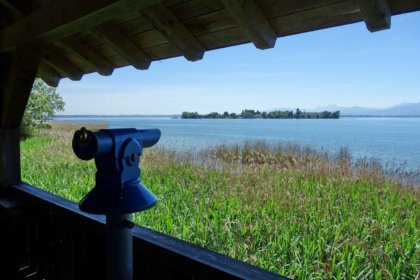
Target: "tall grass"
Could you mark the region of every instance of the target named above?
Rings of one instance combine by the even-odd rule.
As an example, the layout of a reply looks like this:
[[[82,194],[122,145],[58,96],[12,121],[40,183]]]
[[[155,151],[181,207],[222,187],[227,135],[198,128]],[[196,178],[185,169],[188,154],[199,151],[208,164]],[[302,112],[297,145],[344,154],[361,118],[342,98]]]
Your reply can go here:
[[[242,146],[221,147],[197,153],[178,153],[171,151],[152,149],[146,150],[142,159],[142,180],[159,198],[158,206],[133,216],[137,223],[247,262],[286,276],[302,279],[312,278],[363,279],[418,279],[420,275],[420,233],[419,229],[420,209],[420,190],[414,186],[407,186],[402,173],[385,171],[376,164],[368,161],[359,162],[352,160],[348,151],[343,150],[337,155],[328,155],[297,146],[268,146],[263,143],[247,143]],[[61,132],[25,140],[22,144],[23,179],[30,183],[74,201],[79,201],[94,185],[95,163],[79,161],[71,152],[71,132]],[[411,185],[415,184],[415,180],[410,180]]]

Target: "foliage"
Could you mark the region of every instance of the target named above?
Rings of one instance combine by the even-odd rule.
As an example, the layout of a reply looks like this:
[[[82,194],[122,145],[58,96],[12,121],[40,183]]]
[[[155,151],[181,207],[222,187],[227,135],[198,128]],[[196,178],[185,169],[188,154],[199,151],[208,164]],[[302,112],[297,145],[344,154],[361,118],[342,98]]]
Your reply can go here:
[[[147,211],[135,215],[135,221],[139,224],[247,262],[283,275],[299,279],[418,279],[420,275],[420,189],[405,187],[387,178],[379,167],[362,164],[351,166],[349,154],[343,151],[334,157],[327,157],[297,146],[269,147],[259,144],[247,144],[243,146],[217,148],[201,154],[193,153],[178,154],[174,152],[155,149],[146,149],[142,158],[142,182],[155,193],[159,199],[157,206]],[[77,202],[94,186],[95,169],[93,161],[81,161],[74,156],[71,149],[71,132],[49,130],[48,136],[36,137],[22,143],[22,167],[24,180],[56,194]]]
[[[264,112],[256,111],[252,109],[243,109],[240,114],[225,112],[222,115],[217,112],[210,112],[212,113],[202,115],[197,112],[183,112],[181,116],[182,119],[202,119],[200,118],[208,119],[253,119],[257,118],[270,119],[291,119],[293,118],[298,119],[338,119],[340,116],[340,111],[331,112],[327,111],[319,112],[302,112],[300,109],[296,109],[296,112],[290,111],[283,111],[279,110],[268,112]]]
[[[62,98],[56,91],[56,89],[47,85],[40,79],[36,78],[29,98],[23,118],[21,126],[21,137],[26,138],[33,135],[34,131],[43,128],[47,128],[48,126],[46,122],[52,118],[56,112],[64,110],[65,103]]]

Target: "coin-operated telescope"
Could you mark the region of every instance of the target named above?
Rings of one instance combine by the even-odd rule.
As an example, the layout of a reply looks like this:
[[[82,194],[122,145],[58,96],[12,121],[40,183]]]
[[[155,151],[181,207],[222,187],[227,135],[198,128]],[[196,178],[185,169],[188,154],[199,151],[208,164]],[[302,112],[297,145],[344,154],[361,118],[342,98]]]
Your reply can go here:
[[[156,197],[140,182],[140,159],[143,149],[155,145],[161,137],[160,129],[152,129],[138,130],[133,128],[121,129],[104,129],[94,132],[82,128],[75,132],[72,143],[73,150],[77,157],[83,160],[95,159],[96,169],[96,185],[79,203],[80,210],[89,213],[106,215],[107,226],[108,278],[121,280],[126,279],[132,279],[132,254],[131,213],[139,212],[153,207],[157,201]]]
[[[79,207],[82,211],[94,214],[114,215],[138,212],[145,210],[155,205],[157,201],[155,197],[144,185],[140,183],[140,172],[139,163],[143,148],[150,147],[157,143],[160,137],[161,133],[159,129],[149,129],[145,130],[129,129],[105,129],[93,132],[83,128],[75,132],[72,144],[74,152],[81,160],[89,160],[94,158],[97,169],[95,186],[80,203]]]

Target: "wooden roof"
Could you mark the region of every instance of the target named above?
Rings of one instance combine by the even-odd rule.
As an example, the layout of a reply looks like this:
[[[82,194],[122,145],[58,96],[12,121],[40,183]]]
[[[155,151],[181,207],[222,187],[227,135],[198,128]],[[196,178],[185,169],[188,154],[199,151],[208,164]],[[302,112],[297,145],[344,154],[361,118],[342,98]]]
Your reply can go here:
[[[273,48],[278,37],[363,21],[371,32],[389,28],[392,15],[420,10],[420,0],[188,0],[116,0],[0,0],[0,54],[13,50],[21,46],[42,45],[44,50],[37,76],[52,86],[57,86],[60,79],[66,77],[72,80],[80,80],[86,73],[97,72],[102,75],[111,75],[115,68],[131,65],[138,69],[145,70],[154,61],[183,55],[187,60],[194,61],[202,59],[205,51],[251,42],[259,49]]]

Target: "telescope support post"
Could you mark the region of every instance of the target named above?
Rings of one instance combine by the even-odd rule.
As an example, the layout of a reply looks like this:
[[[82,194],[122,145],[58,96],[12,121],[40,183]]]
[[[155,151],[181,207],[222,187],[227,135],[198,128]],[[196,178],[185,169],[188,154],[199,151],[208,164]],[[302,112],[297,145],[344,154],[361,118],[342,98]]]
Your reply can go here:
[[[124,214],[122,215],[106,215],[107,233],[107,260],[108,280],[133,280],[133,241],[131,227],[131,214]]]

